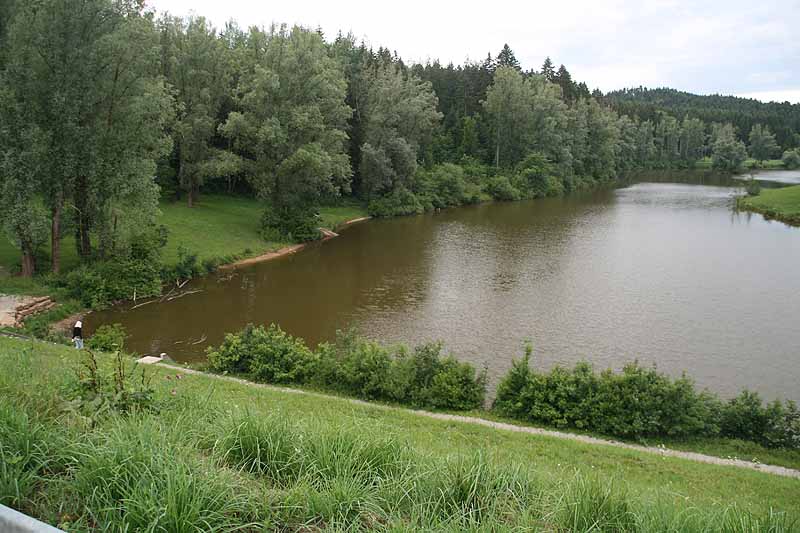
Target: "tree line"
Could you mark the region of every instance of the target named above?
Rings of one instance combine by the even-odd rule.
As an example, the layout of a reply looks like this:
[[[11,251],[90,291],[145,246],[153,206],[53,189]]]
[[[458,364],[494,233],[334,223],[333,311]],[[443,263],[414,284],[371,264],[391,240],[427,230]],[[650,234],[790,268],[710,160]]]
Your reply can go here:
[[[164,240],[154,229],[159,199],[168,193],[192,207],[204,190],[244,193],[264,200],[264,237],[303,240],[317,237],[315,207],[348,195],[367,203],[374,215],[400,214],[494,198],[503,200],[559,194],[613,179],[621,173],[638,169],[692,167],[698,159],[711,155],[717,168],[736,169],[748,153],[733,122],[708,122],[695,113],[658,112],[648,117],[619,113],[600,92],[574,80],[564,65],[556,69],[549,57],[538,71],[524,71],[509,46],[479,62],[443,66],[437,62],[409,65],[386,48],[374,49],[346,34],[328,40],[319,30],[282,26],[239,28],[234,22],[217,29],[201,16],[182,18],[145,10],[142,0],[40,0],[20,2],[5,1],[0,8],[0,204],[4,229],[22,252],[22,275],[33,275],[43,247],[49,243],[51,271],[59,274],[62,238],[73,234],[77,252],[84,261],[126,259],[142,252],[142,239]],[[748,140],[755,159],[778,156],[779,147],[769,125],[753,124]]]

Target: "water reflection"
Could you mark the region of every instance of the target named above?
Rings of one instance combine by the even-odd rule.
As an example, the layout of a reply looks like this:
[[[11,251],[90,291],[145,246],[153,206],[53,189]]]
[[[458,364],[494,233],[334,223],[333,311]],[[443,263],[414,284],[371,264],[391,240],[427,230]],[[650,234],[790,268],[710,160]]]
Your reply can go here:
[[[202,293],[129,311],[117,309],[97,315],[91,322],[122,322],[132,335],[132,347],[144,353],[165,351],[178,359],[199,359],[206,345],[220,342],[225,332],[240,329],[245,323],[276,323],[314,343],[332,338],[336,329],[354,325],[364,333],[382,340],[413,343],[440,339],[462,359],[488,365],[493,380],[505,372],[527,338],[535,344],[536,365],[572,364],[585,357],[598,368],[617,367],[635,358],[675,374],[685,369],[701,384],[727,395],[748,386],[768,396],[800,399],[796,386],[800,378],[800,276],[800,230],[730,209],[737,190],[727,178],[707,178],[702,185],[651,182],[566,198],[504,204],[487,204],[414,217],[374,221],[349,228],[341,237],[285,258],[193,283]]]

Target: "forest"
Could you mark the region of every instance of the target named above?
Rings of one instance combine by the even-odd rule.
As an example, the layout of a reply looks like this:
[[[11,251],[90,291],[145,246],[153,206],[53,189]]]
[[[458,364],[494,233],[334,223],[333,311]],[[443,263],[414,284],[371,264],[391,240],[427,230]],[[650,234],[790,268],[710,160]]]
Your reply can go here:
[[[241,28],[233,21],[218,29],[201,17],[182,18],[148,11],[141,0],[47,0],[6,2],[0,8],[0,210],[4,232],[21,251],[20,274],[30,277],[47,267],[56,276],[61,272],[62,240],[69,235],[83,263],[124,265],[92,274],[136,279],[142,295],[158,287],[157,252],[169,236],[155,223],[160,199],[169,198],[192,206],[208,191],[248,196],[263,201],[262,231],[265,239],[301,241],[319,239],[318,208],[345,200],[362,202],[373,216],[393,216],[489,200],[511,200],[559,195],[609,182],[626,173],[642,169],[692,168],[705,157],[721,171],[736,171],[749,156],[757,162],[782,157],[786,166],[800,165],[798,122],[800,106],[717,97],[709,108],[696,97],[672,91],[631,90],[605,95],[572,78],[566,67],[547,59],[539,70],[524,70],[509,45],[480,62],[408,64],[388,47],[373,48],[350,35],[327,36],[311,28],[281,26]]]

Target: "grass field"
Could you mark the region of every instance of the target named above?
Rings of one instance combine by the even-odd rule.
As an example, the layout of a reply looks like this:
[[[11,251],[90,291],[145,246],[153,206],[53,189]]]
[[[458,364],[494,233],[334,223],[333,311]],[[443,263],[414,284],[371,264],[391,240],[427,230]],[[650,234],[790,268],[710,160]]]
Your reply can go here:
[[[78,409],[69,394],[76,389],[77,352],[64,347],[0,338],[0,491],[0,501],[70,531],[101,530],[201,531],[261,530],[514,531],[799,531],[800,480],[613,448],[423,418],[405,411],[388,411],[337,400],[223,382],[203,376],[181,375],[164,368],[150,369],[158,409],[125,415]],[[100,356],[101,371],[109,366],[112,356]]]
[[[188,208],[185,202],[162,202],[160,206],[161,213],[157,222],[165,225],[169,231],[168,242],[163,253],[163,261],[169,265],[178,259],[178,248],[182,246],[188,251],[198,254],[198,260],[236,256],[252,256],[277,249],[288,244],[284,242],[267,242],[262,239],[259,232],[264,203],[249,198],[218,195],[203,195],[193,208]],[[20,253],[4,235],[0,240],[0,292],[12,293],[40,292],[44,289],[41,285],[25,281],[19,282],[1,279],[15,270],[20,260]],[[366,210],[357,203],[349,203],[341,206],[325,207],[320,210],[324,227],[333,229],[344,221],[366,215]],[[65,272],[79,264],[73,237],[67,235],[62,242],[62,264]]]
[[[751,197],[741,198],[739,201],[739,207],[748,210],[757,212],[763,214],[768,218],[776,219],[790,224],[800,226],[800,185],[775,189],[762,189],[759,195]]]

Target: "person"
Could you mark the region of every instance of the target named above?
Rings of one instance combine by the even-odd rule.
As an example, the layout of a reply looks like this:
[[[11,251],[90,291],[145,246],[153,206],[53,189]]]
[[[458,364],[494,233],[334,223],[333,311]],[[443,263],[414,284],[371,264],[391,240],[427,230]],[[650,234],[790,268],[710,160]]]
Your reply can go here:
[[[84,345],[82,335],[82,321],[78,320],[75,324],[73,328],[73,339],[76,349],[80,350],[84,348]]]

